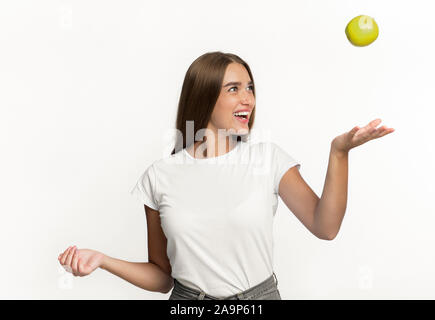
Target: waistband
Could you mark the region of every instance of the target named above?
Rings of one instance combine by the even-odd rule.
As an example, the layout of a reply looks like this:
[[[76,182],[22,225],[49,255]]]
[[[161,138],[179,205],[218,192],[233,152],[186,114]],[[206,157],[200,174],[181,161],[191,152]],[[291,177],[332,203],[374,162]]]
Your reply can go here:
[[[264,286],[268,286],[273,284],[278,285],[278,281],[274,271],[272,275],[262,282],[242,292],[226,297],[222,298],[218,298],[208,294],[201,290],[201,291],[188,287],[184,285],[175,279],[174,280],[174,291],[176,286],[181,289],[190,293],[198,296],[198,300],[203,300],[205,297],[218,300],[225,300],[233,298],[242,299],[258,290],[260,288]]]

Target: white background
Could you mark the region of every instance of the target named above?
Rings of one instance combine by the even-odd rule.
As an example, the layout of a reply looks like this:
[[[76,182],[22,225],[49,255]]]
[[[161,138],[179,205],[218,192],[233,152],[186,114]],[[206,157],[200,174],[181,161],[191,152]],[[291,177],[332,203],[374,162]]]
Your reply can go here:
[[[69,245],[98,250],[113,257],[138,262],[147,262],[146,223],[143,205],[129,193],[139,176],[151,162],[161,157],[165,146],[161,137],[174,126],[179,96],[186,69],[199,56],[208,51],[232,52],[246,60],[252,69],[257,91],[257,111],[255,127],[271,130],[273,140],[301,163],[301,174],[320,198],[323,189],[331,141],[336,136],[377,118],[396,131],[351,150],[349,158],[349,182],[347,210],[338,236],[332,241],[323,241],[313,236],[287,208],[281,200],[275,220],[275,270],[282,299],[433,299],[435,257],[433,251],[435,154],[433,141],[435,56],[433,10],[432,1],[225,1],[54,1],[2,1],[0,5],[0,196],[0,245],[0,298],[49,299],[167,299],[170,295],[145,291],[101,269],[81,279],[65,272],[56,259]],[[379,26],[379,37],[372,45],[361,48],[352,46],[344,34],[345,25],[360,13],[374,17]]]

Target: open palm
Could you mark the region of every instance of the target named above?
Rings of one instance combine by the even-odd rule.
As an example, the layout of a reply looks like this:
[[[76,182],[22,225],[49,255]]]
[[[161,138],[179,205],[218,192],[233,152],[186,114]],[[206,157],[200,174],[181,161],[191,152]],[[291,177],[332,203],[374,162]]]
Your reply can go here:
[[[332,147],[337,151],[342,152],[347,152],[351,149],[367,142],[374,139],[379,138],[394,131],[394,128],[388,128],[385,126],[381,126],[380,128],[376,128],[380,123],[382,119],[375,119],[363,128],[356,126],[351,130],[335,138],[332,143]]]

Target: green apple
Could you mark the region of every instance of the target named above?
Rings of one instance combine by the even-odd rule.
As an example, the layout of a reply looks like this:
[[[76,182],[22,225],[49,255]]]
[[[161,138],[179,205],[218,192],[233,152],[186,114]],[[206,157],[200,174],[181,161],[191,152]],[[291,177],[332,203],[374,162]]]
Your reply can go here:
[[[347,25],[345,31],[346,35],[348,39],[353,45],[358,46],[366,46],[370,44],[376,40],[378,36],[379,32],[378,26],[373,18],[369,16],[365,15],[361,15],[352,19]]]

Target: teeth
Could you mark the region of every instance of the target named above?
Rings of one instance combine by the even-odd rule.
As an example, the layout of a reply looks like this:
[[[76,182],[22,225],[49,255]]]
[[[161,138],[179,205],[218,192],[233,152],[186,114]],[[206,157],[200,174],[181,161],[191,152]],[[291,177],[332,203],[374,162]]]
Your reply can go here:
[[[235,115],[237,116],[240,115],[247,115],[250,113],[248,111],[245,111],[241,112],[237,112],[232,114]]]

